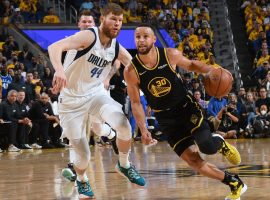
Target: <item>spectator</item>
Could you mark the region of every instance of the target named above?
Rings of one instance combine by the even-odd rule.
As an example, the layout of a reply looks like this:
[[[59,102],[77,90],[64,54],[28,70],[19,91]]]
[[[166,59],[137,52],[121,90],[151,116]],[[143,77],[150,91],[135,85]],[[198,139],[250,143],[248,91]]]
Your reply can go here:
[[[21,13],[24,17],[25,21],[26,22],[28,23],[35,22],[35,14],[37,10],[36,3],[38,2],[35,0],[21,0],[19,5],[20,11],[21,9]]]
[[[13,36],[11,34],[6,41],[5,43],[7,46],[9,50],[14,51],[18,51],[19,49],[18,43],[15,41]]]
[[[35,90],[36,85],[32,82],[33,80],[33,74],[30,72],[28,72],[26,76],[25,87],[25,103],[29,105],[32,102],[36,99],[36,95]]]
[[[10,23],[15,24],[22,24],[24,23],[24,19],[20,12],[20,8],[16,8],[15,7],[14,12],[12,15],[10,19]]]
[[[94,5],[91,0],[85,0],[81,5],[79,11],[81,12],[83,10],[89,10],[93,9]]]
[[[45,67],[42,62],[42,59],[41,58],[33,57],[32,56],[32,61],[31,65],[28,69],[27,72],[32,72],[34,76],[34,74],[35,73],[36,71],[39,78],[42,77],[43,77],[44,73],[44,67]]]
[[[48,112],[50,108],[50,112],[52,112],[52,107],[51,109],[50,104],[46,104],[46,105],[42,102],[41,98],[40,98],[33,102],[32,106],[29,111],[29,117],[31,120],[33,124],[33,126],[31,134],[31,143],[33,143],[32,148],[37,148],[41,146],[37,144],[38,138],[41,145],[44,149],[48,148],[52,148],[54,147],[51,143],[51,141],[49,135],[49,130],[50,122],[47,118],[46,110]]]
[[[25,86],[24,80],[22,80],[21,72],[20,70],[16,70],[14,73],[14,78],[10,84],[9,83],[7,91],[9,92],[11,90],[16,90],[18,92],[20,90],[25,90],[26,88],[26,84]]]
[[[237,102],[237,99],[235,94],[233,94],[233,101],[231,101],[224,107],[220,110],[217,116],[217,117],[220,121],[219,128],[218,126],[217,134],[220,134],[223,138],[228,139],[233,138],[237,138],[238,129],[238,125],[239,117],[236,106]]]
[[[32,58],[33,56],[32,52],[29,51],[29,46],[26,44],[23,45],[23,50],[19,52],[21,53],[18,54],[18,61],[23,63],[25,65],[26,69],[27,72],[29,67],[30,67]]]
[[[268,109],[266,105],[261,105],[260,110],[260,115],[256,116],[254,120],[253,127],[253,132],[251,131],[252,136],[256,138],[265,137],[270,135],[270,115],[268,111]]]
[[[262,52],[262,56],[258,59],[257,63],[257,67],[262,66],[262,65],[265,61],[269,61],[270,57],[268,50],[269,49],[263,49]]]
[[[18,125],[21,124],[27,124],[28,122],[29,121],[20,118],[20,112],[18,107],[16,103],[17,95],[17,91],[13,90],[9,91],[7,96],[7,100],[1,103],[2,109],[2,114],[3,120],[9,123],[10,123],[9,128],[9,133],[8,137],[9,143],[8,151],[12,152],[16,152],[20,151],[20,149],[16,147],[18,145],[17,138]]]
[[[264,83],[263,81],[265,80],[268,70],[270,70],[270,66],[268,61],[266,60],[264,61],[263,61],[262,65],[256,68],[252,75],[251,76],[252,80],[254,80],[254,81],[257,85],[259,87],[265,84]]]
[[[219,98],[211,97],[209,102],[208,105],[207,111],[208,115],[208,117],[209,117],[213,116],[212,117],[216,118],[221,109],[225,107],[227,104],[227,100],[223,97],[224,98]]]
[[[259,92],[259,98],[256,102],[256,114],[259,115],[260,115],[260,113],[259,108],[260,110],[261,105],[266,105],[269,111],[270,105],[270,98],[267,97],[267,92],[265,87],[260,87]]]
[[[207,112],[208,102],[202,99],[201,98],[201,91],[199,90],[195,90],[193,94],[193,95],[195,98],[197,102],[201,107],[203,111],[205,117],[207,116]]]
[[[267,73],[266,77],[262,82],[262,86],[264,86],[266,88],[267,92],[267,97],[269,97],[270,99],[270,69]]]
[[[49,136],[51,139],[52,144],[56,147],[61,148],[65,147],[65,145],[61,143],[60,138],[62,134],[62,131],[60,126],[60,122],[57,116],[55,116],[50,102],[48,101],[50,100],[48,94],[44,93],[41,94],[40,102],[42,107],[43,113],[46,118],[49,122]]]
[[[19,114],[21,119],[23,119],[24,123],[19,123],[18,126],[19,138],[18,136],[19,147],[22,149],[33,149],[29,146],[29,142],[28,135],[32,127],[32,123],[30,119],[28,117],[28,109],[29,107],[25,104],[24,100],[25,98],[25,94],[24,90],[20,90],[19,92],[18,90],[18,94],[16,103],[19,109]]]
[[[59,18],[55,13],[53,9],[53,7],[49,7],[48,10],[48,12],[46,16],[44,16],[43,21],[43,23],[60,23],[60,19]]]
[[[243,120],[242,118],[243,124],[244,129],[250,129],[250,127],[252,124],[255,117],[256,111],[256,107],[254,97],[252,92],[248,92],[247,95],[247,100],[244,105],[243,103],[242,110],[242,114]]]
[[[53,73],[52,73],[50,68],[49,67],[45,67],[44,69],[44,73],[45,72],[43,77],[42,80],[44,87],[46,87],[46,89],[48,89],[52,88]]]
[[[6,68],[3,68],[1,71],[1,77],[0,75],[2,82],[2,98],[5,99],[6,99],[7,95],[7,92],[9,84],[12,82],[12,78],[7,72]]]

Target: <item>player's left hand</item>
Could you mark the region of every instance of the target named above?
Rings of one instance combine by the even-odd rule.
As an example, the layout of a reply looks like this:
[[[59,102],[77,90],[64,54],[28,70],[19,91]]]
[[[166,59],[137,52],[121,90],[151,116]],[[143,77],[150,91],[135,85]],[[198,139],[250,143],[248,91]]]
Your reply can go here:
[[[107,90],[109,90],[110,84],[110,80],[109,79],[105,79],[103,83],[104,84],[104,88]]]
[[[142,133],[141,139],[143,144],[148,145],[154,144],[153,145],[157,143],[157,141],[156,140],[152,138],[151,133],[148,131],[144,133]]]

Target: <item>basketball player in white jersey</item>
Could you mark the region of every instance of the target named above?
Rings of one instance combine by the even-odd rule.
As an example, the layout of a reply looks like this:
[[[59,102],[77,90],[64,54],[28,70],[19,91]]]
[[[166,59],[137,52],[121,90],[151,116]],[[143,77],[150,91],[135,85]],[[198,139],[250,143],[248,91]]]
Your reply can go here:
[[[116,154],[118,155],[118,149],[116,143],[116,134],[114,130],[107,124],[103,122],[98,122],[90,123],[93,117],[90,116],[90,118],[87,125],[88,125],[93,132],[101,138],[103,138],[100,136],[104,136],[107,137],[109,142],[110,142],[115,153]],[[89,10],[84,10],[82,11],[81,11],[78,17],[78,28],[82,31],[95,26],[95,22],[94,19]],[[63,177],[67,179],[67,180],[74,181],[76,180],[76,173],[73,167],[73,163],[75,158],[76,157],[73,149],[69,150],[70,161],[67,166],[69,167],[63,169],[61,173]],[[68,66],[72,61],[75,57],[78,50],[69,50],[68,52],[67,50],[64,60],[64,66]],[[107,90],[108,88],[110,79],[114,72],[114,70],[113,69],[104,82],[104,86]],[[116,60],[113,67],[116,69],[120,69],[120,61]],[[94,137],[91,133],[90,140],[94,141]],[[89,139],[89,136],[86,137]],[[87,131],[89,133],[88,128]]]
[[[129,154],[131,143],[131,129],[129,123],[122,110],[121,105],[108,96],[104,90],[103,82],[110,72],[114,62],[117,58],[124,66],[128,66],[132,57],[115,39],[121,29],[123,17],[123,9],[118,5],[113,3],[109,3],[101,9],[100,26],[79,32],[72,36],[68,37],[53,44],[48,47],[49,56],[55,71],[53,82],[53,91],[56,93],[61,91],[59,98],[59,112],[60,122],[63,129],[63,134],[69,139],[75,150],[76,156],[74,164],[77,175],[76,182],[80,199],[87,198],[92,198],[94,195],[91,189],[87,176],[85,172],[87,168],[90,158],[90,152],[86,136],[86,125],[89,113],[94,116],[99,120],[107,122],[117,133],[117,143],[119,151],[119,160],[116,166],[117,172],[124,176],[133,183],[142,186],[146,185],[144,179],[129,162]],[[63,66],[61,62],[61,53],[72,49],[79,50],[70,64]]]

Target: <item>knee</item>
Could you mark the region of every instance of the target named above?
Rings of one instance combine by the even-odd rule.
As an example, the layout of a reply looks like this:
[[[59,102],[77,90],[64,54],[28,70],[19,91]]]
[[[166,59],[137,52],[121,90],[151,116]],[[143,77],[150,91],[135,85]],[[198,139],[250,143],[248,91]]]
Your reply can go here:
[[[201,152],[208,155],[216,154],[218,149],[217,150],[216,146],[209,142],[210,143],[206,142],[205,143],[198,145]]]
[[[115,127],[112,127],[116,130],[117,136],[118,138],[126,141],[131,139],[131,127],[127,119],[123,114],[120,118],[119,116],[119,120],[115,123]]]

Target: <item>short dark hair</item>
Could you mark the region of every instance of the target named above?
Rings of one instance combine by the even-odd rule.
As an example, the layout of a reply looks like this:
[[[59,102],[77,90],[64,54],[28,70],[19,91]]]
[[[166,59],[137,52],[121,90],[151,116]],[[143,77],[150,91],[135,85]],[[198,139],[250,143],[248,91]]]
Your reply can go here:
[[[82,15],[87,16],[92,16],[93,17],[90,10],[83,10],[79,13],[78,18],[78,22],[80,20],[81,16],[84,16]]]
[[[151,29],[154,33],[156,32],[154,26],[152,24],[146,23],[143,23],[139,24],[136,28],[142,27],[146,27]]]
[[[103,6],[100,10],[102,16],[106,16],[110,13],[111,13],[118,16],[122,14],[123,14],[123,10],[121,6],[115,3],[110,3],[106,4],[104,7]]]

